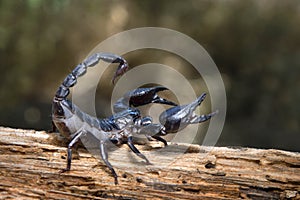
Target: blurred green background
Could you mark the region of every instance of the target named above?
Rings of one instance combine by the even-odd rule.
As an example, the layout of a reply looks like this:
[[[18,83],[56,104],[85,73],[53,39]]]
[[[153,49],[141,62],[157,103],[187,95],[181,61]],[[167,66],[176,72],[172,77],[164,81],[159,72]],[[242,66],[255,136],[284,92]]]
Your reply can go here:
[[[299,90],[300,82],[300,1],[289,0],[285,1],[259,0],[255,1],[215,0],[211,1],[189,0],[185,1],[177,0],[162,0],[158,1],[148,0],[124,0],[120,1],[98,0],[83,1],[79,0],[54,0],[50,1],[36,0],[0,0],[0,58],[1,62],[0,97],[0,126],[7,126],[21,128],[30,128],[46,130],[51,129],[51,101],[56,89],[63,79],[97,44],[113,34],[133,28],[150,26],[170,28],[190,36],[202,45],[212,57],[222,74],[226,86],[228,108],[225,126],[219,141],[217,145],[244,146],[266,148],[276,148],[295,151],[300,151],[300,103],[300,94]],[[148,61],[140,57],[131,56],[127,59],[133,66],[138,63]],[[103,98],[109,100],[109,94],[104,93]]]

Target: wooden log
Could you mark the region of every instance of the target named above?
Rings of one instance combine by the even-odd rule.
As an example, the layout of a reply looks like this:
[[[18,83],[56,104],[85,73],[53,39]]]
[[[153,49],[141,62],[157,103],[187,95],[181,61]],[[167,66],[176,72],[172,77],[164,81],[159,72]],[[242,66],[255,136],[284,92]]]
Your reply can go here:
[[[171,144],[165,148],[161,148],[161,144],[154,142],[136,147],[145,154],[152,164],[148,165],[141,159],[135,155],[124,145],[120,148],[116,148],[109,152],[109,158],[119,177],[119,185],[115,185],[110,172],[102,162],[96,159],[87,151],[79,149],[79,156],[73,160],[71,172],[59,173],[66,165],[66,143],[54,133],[50,134],[42,131],[15,129],[0,127],[0,199],[10,198],[15,199],[102,199],[106,198],[113,199],[300,199],[300,153],[271,149],[266,150],[249,148],[208,147],[184,144]]]

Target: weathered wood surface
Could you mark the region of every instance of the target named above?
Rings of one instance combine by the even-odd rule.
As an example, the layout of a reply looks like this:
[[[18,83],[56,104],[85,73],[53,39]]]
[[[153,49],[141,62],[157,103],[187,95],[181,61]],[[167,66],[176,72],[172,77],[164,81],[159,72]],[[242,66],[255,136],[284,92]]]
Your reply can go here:
[[[300,199],[300,153],[296,153],[272,149],[266,150],[245,148],[205,147],[195,145],[179,144],[171,144],[162,151],[158,143],[137,146],[151,161],[152,165],[147,165],[139,158],[134,155],[125,145],[109,153],[110,159],[119,176],[119,185],[115,185],[109,170],[100,162],[91,156],[87,151],[79,150],[79,157],[73,160],[71,172],[60,174],[59,170],[64,168],[66,163],[66,148],[55,135],[40,131],[13,129],[0,127],[0,199],[10,198],[15,199],[99,199],[107,198],[116,199]]]

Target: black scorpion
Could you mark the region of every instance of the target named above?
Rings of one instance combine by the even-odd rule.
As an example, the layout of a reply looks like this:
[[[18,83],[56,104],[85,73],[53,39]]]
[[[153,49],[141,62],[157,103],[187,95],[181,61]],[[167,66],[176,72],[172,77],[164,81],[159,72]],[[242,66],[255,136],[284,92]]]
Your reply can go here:
[[[73,146],[81,139],[82,141],[86,136],[93,137],[98,146],[101,157],[104,162],[111,171],[116,184],[118,184],[118,177],[114,169],[108,160],[108,156],[106,148],[108,141],[117,144],[122,144],[126,143],[133,152],[138,156],[143,159],[149,164],[149,160],[133,145],[133,134],[143,134],[149,139],[155,139],[167,145],[166,140],[160,137],[170,133],[175,133],[183,129],[190,124],[200,123],[208,120],[218,112],[214,112],[206,115],[196,115],[194,111],[198,107],[207,95],[204,93],[192,103],[180,106],[173,102],[162,98],[156,94],[161,91],[168,89],[160,86],[149,88],[138,88],[127,93],[114,104],[114,114],[107,118],[100,119],[89,115],[80,110],[77,106],[67,99],[70,92],[70,88],[76,84],[78,78],[86,73],[88,67],[93,67],[101,60],[110,63],[118,63],[119,65],[113,77],[112,82],[114,83],[116,78],[124,74],[128,69],[128,62],[118,55],[107,53],[96,53],[89,57],[77,66],[64,80],[58,89],[52,103],[52,122],[62,135],[70,140],[67,151],[67,167],[60,172],[68,171],[71,169],[72,151]],[[152,123],[152,119],[150,116],[142,117],[140,112],[136,107],[151,103],[158,103],[173,106],[162,113],[159,118],[160,124]]]

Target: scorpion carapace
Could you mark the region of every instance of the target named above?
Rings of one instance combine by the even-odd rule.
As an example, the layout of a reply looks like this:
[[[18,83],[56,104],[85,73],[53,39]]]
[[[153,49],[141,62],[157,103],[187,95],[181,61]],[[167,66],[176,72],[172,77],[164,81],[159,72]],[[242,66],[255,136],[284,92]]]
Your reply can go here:
[[[53,99],[52,108],[52,119],[53,123],[62,135],[70,140],[67,151],[67,167],[60,172],[70,171],[71,167],[72,153],[72,148],[81,138],[82,144],[88,144],[83,141],[89,140],[96,144],[98,150],[103,161],[111,171],[116,185],[118,182],[118,177],[114,169],[108,160],[108,156],[106,148],[108,141],[117,144],[122,144],[126,143],[133,152],[147,163],[151,162],[134,146],[133,139],[133,134],[143,134],[149,139],[155,139],[162,142],[167,145],[166,140],[161,137],[167,134],[176,132],[184,128],[188,125],[202,122],[208,120],[217,113],[215,112],[205,115],[197,116],[194,111],[205,98],[205,94],[202,95],[192,103],[184,106],[179,106],[175,103],[166,99],[159,97],[157,93],[168,89],[160,86],[149,88],[139,88],[128,92],[114,104],[114,114],[107,118],[100,119],[89,115],[80,110],[77,106],[67,99],[70,92],[70,88],[76,84],[78,78],[86,73],[88,67],[93,67],[101,60],[110,63],[118,63],[119,65],[112,79],[113,84],[117,77],[123,75],[128,69],[128,65],[127,61],[118,55],[107,53],[96,53],[89,57],[77,66],[64,80],[58,89]],[[152,122],[152,118],[149,116],[142,117],[140,111],[136,107],[148,104],[150,103],[158,103],[173,106],[162,113],[159,118],[160,122],[157,124]],[[90,152],[91,150],[88,145],[85,145]]]

